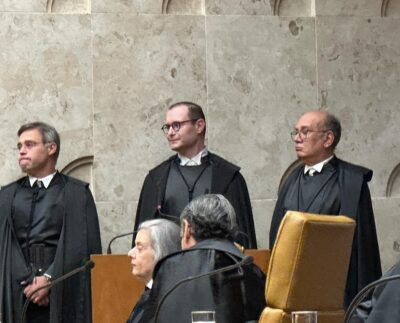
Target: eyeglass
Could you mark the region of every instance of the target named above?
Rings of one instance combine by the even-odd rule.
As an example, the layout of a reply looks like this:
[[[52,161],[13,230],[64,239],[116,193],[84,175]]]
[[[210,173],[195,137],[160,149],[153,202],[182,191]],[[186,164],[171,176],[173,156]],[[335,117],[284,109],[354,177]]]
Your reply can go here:
[[[332,129],[318,130],[313,130],[305,128],[300,130],[295,130],[290,133],[292,139],[294,142],[296,137],[298,134],[301,140],[305,140],[308,138],[308,134],[311,133],[316,132],[320,132],[324,133],[329,131]]]
[[[38,145],[41,144],[46,144],[42,142],[29,141],[29,140],[22,143],[18,143],[16,148],[17,148],[18,151],[22,149],[20,148],[26,147],[27,150],[31,150],[32,149]]]
[[[177,121],[170,124],[164,124],[161,128],[161,130],[165,133],[163,134],[168,134],[169,131],[171,127],[175,131],[173,132],[178,132],[183,124],[187,123],[188,122],[193,122],[199,120],[197,119],[191,119],[182,121],[179,122]]]

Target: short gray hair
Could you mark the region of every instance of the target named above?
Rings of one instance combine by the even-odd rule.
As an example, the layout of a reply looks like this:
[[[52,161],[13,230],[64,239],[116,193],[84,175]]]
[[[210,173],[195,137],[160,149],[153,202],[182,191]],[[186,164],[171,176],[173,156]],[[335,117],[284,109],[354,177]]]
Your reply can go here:
[[[180,230],[179,226],[172,222],[168,220],[162,219],[155,219],[151,220],[145,221],[140,224],[138,231],[144,229],[148,230],[151,241],[152,248],[154,251],[154,257],[156,263],[161,259],[169,254],[180,250]]]
[[[223,196],[219,194],[207,194],[198,197],[189,203],[182,212],[180,218],[182,224],[182,220],[187,220],[191,228],[191,232],[196,240],[197,241],[212,238],[218,238],[232,240],[237,229],[236,216],[234,209],[228,200]]]

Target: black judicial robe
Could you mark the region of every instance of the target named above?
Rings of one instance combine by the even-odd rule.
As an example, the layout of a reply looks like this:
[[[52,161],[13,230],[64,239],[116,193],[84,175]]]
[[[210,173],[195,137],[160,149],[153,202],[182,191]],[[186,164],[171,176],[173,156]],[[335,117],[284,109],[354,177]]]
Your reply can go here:
[[[351,164],[334,157],[329,163],[332,168],[332,173],[330,179],[336,178],[339,190],[320,198],[321,195],[326,194],[326,182],[321,183],[321,187],[317,189],[313,200],[311,204],[305,206],[305,209],[291,209],[297,211],[334,215],[335,214],[345,215],[355,220],[356,223],[349,269],[345,293],[344,305],[347,307],[356,294],[365,286],[371,282],[381,277],[381,268],[379,250],[374,217],[370,193],[368,183],[372,177],[372,171],[363,167]],[[299,195],[293,194],[300,177],[304,172],[304,165],[300,165],[290,174],[279,193],[278,198],[273,215],[270,231],[270,248],[273,247],[279,227],[282,219],[288,210],[287,205],[298,205],[297,199]],[[336,211],[330,212],[323,203],[330,203]],[[337,205],[334,200],[336,195],[338,195],[339,205],[339,210],[337,211]],[[288,197],[290,191],[290,202]],[[323,209],[323,213],[319,211]]]
[[[370,299],[364,302],[359,305],[350,321],[352,323],[396,323],[400,322],[400,280],[393,280],[376,288]],[[389,270],[383,277],[388,277],[400,274],[400,262],[399,262]]]
[[[159,311],[157,323],[191,323],[191,311],[211,310],[216,312],[216,323],[241,323],[253,321],[258,322],[261,313],[265,306],[265,276],[255,264],[242,266],[243,270],[236,269],[217,275],[205,277],[182,284],[167,296]],[[153,284],[148,301],[145,306],[143,316],[139,323],[154,323],[156,311],[162,297],[178,282],[186,278],[204,273],[233,264],[243,259],[244,255],[237,249],[233,243],[226,240],[208,239],[199,242],[192,248],[171,254],[158,262],[153,273]]]
[[[146,286],[145,290],[138,301],[135,305],[126,323],[138,323],[143,315],[144,307],[150,295],[150,290]]]
[[[252,211],[250,199],[246,183],[240,172],[240,168],[237,166],[216,155],[209,152],[209,161],[212,168],[211,191],[208,193],[217,194],[221,194],[229,200],[236,212],[238,228],[248,236],[249,239],[242,237],[237,241],[247,248],[257,248],[256,238]],[[158,209],[163,210],[163,205],[168,177],[170,168],[176,157],[176,154],[150,171],[146,177],[143,184],[138,204],[134,228],[136,231],[140,223],[160,216]]]
[[[90,254],[101,253],[101,245],[98,218],[93,198],[87,184],[67,176],[60,175],[64,183],[64,209],[62,230],[53,264],[52,277],[54,279],[80,266],[88,259]],[[23,287],[19,285],[19,279],[29,276],[29,269],[25,261],[23,253],[16,237],[11,216],[13,199],[18,188],[23,178],[0,189],[0,321],[10,323],[20,323],[23,303]],[[82,323],[91,322],[91,311],[90,272],[85,272],[72,277],[52,289],[50,295],[50,323]]]

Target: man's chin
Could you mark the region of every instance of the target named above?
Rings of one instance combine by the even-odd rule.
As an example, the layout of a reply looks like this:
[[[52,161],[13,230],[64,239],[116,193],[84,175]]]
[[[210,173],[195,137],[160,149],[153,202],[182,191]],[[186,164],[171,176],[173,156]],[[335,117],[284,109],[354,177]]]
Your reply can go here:
[[[304,154],[300,151],[296,151],[296,154],[298,159],[302,159],[304,156]]]
[[[27,165],[20,165],[20,168],[21,172],[26,173],[28,172],[29,168]]]
[[[171,145],[170,143],[170,148],[172,151],[179,152],[179,148],[181,148],[177,145]]]

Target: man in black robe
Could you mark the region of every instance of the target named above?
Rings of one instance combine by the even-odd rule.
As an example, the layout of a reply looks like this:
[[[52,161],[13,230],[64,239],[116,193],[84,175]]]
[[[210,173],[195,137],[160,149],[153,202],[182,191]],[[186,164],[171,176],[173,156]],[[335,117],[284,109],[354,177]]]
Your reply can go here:
[[[334,155],[334,150],[340,139],[341,133],[341,126],[339,121],[335,116],[323,111],[312,111],[304,114],[299,120],[294,130],[291,134],[295,144],[297,156],[301,162],[287,177],[281,185],[270,228],[270,248],[273,247],[281,221],[288,210],[300,211],[319,214],[336,215],[340,214],[350,217],[356,221],[356,227],[345,293],[344,306],[348,306],[352,299],[363,287],[381,276],[381,266],[374,217],[368,183],[372,177],[372,171],[368,169],[342,161]]]
[[[350,320],[351,323],[396,323],[400,322],[400,279],[397,279],[378,286],[373,293],[372,297],[359,305],[356,310],[355,313]],[[400,275],[400,262],[399,262],[389,270],[383,277],[384,278],[396,275]]]
[[[46,288],[36,291],[40,287],[44,286],[54,279],[84,264],[92,253],[101,253],[101,246],[98,219],[94,201],[87,184],[58,173],[55,167],[60,148],[60,141],[58,133],[53,127],[41,122],[34,122],[22,126],[18,132],[19,163],[21,170],[29,175],[1,188],[0,194],[0,322],[17,323],[21,322],[24,302],[30,301],[26,315],[27,323],[55,323],[68,322],[81,323],[91,322],[90,272],[86,272],[73,276],[50,290]]]
[[[232,234],[235,229],[235,211],[227,199],[221,195],[208,194],[199,197],[192,201],[183,211],[180,218],[181,222],[182,238],[181,243],[183,251],[172,254],[161,260],[156,266],[153,276],[154,282],[140,323],[169,323],[173,322],[186,323],[191,323],[191,311],[215,311],[217,323],[233,323],[258,322],[261,313],[265,306],[265,276],[255,264],[239,265],[237,264],[245,257],[233,243]],[[231,265],[238,265],[234,268],[217,274],[211,274],[212,270],[220,269]],[[205,277],[195,279],[194,277],[205,273]],[[183,280],[188,280],[180,285]]]
[[[195,197],[208,193],[222,194],[230,201],[236,212],[239,231],[235,241],[248,248],[257,248],[253,216],[247,186],[239,167],[208,151],[205,146],[206,121],[201,107],[191,102],[178,102],[169,107],[166,117],[166,124],[162,127],[170,146],[177,154],[171,157],[150,171],[146,177],[140,195],[134,227],[136,231],[141,222],[158,217],[164,217],[168,219],[179,219],[179,215],[185,206]]]

